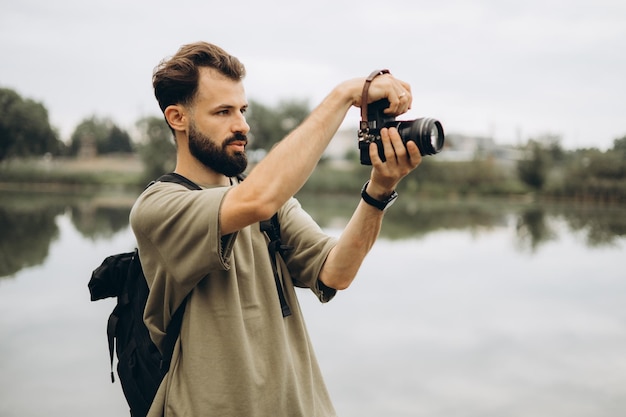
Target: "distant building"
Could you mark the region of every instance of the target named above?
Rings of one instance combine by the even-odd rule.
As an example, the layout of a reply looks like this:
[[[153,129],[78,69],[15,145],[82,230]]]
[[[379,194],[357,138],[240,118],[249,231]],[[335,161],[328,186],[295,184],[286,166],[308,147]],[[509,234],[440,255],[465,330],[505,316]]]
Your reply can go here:
[[[453,161],[467,161],[486,156],[495,151],[497,147],[494,140],[492,138],[473,136],[458,134],[446,134],[444,148],[441,153],[437,157],[438,160]]]
[[[469,161],[477,159],[492,159],[502,165],[515,165],[523,156],[523,152],[515,147],[508,145],[498,145],[492,137],[486,137],[472,136],[460,134],[448,134],[445,138],[445,145],[443,150],[437,157],[438,160],[447,161]]]

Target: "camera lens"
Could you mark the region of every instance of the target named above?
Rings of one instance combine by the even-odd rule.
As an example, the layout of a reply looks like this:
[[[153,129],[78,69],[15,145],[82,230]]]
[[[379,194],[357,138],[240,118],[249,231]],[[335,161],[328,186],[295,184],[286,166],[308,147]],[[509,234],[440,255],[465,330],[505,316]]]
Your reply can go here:
[[[411,121],[404,121],[399,123],[398,130],[400,135],[404,142],[413,141],[416,143],[420,151],[421,155],[432,155],[438,153],[442,150],[444,143],[444,135],[443,128],[440,122],[431,118],[422,118]]]

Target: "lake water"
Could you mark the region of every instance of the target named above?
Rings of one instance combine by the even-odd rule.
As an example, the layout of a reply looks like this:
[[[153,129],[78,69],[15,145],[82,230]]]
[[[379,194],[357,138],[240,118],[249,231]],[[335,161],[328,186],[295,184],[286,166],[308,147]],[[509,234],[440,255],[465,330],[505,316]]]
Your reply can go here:
[[[330,303],[322,306],[305,290],[299,295],[320,364],[340,417],[420,416],[463,417],[516,416],[622,417],[626,412],[626,208],[527,204],[496,201],[406,201],[389,210],[381,235],[352,287],[341,293]],[[109,254],[132,249],[134,240],[127,223],[129,199],[112,196],[0,194],[0,417],[59,416],[128,416],[120,385],[109,380],[106,320],[115,301],[90,302],[87,284],[92,270]],[[329,233],[338,234],[356,199],[302,198],[303,204]]]

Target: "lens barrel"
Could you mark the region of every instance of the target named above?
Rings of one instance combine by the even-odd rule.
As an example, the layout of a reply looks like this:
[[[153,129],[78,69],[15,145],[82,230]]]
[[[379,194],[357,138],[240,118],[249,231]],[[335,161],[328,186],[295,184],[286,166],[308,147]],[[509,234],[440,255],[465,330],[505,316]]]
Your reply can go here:
[[[402,121],[396,122],[398,131],[402,139],[405,143],[409,141],[414,141],[417,145],[421,155],[432,155],[440,152],[444,145],[444,132],[441,123],[435,119],[429,118],[421,118],[410,121]]]

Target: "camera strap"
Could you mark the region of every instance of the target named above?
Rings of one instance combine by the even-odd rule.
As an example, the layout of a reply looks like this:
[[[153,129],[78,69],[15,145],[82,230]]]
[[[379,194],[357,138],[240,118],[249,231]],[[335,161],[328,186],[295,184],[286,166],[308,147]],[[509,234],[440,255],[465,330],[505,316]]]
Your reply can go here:
[[[368,128],[368,119],[367,115],[368,103],[368,94],[369,88],[371,83],[377,76],[390,73],[389,69],[384,69],[380,70],[376,69],[370,74],[365,81],[363,88],[361,102],[361,117],[360,132],[367,132]]]

